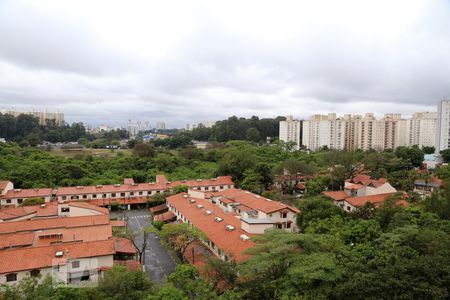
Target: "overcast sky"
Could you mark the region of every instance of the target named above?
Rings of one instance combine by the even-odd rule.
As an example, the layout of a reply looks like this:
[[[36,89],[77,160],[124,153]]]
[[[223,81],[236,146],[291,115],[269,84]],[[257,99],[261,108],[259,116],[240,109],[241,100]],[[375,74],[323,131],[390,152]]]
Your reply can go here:
[[[232,115],[269,117],[291,114],[298,118],[305,118],[312,114],[332,112],[338,113],[395,112],[407,115],[417,111],[435,111],[438,100],[450,96],[450,1],[419,0],[331,1],[243,1],[185,1],[109,1],[36,1],[0,0],[0,107],[29,108],[59,110],[65,113],[68,121],[82,121],[88,124],[126,125],[127,119],[149,120],[153,126],[159,119],[171,126],[182,126],[186,123],[223,119]]]

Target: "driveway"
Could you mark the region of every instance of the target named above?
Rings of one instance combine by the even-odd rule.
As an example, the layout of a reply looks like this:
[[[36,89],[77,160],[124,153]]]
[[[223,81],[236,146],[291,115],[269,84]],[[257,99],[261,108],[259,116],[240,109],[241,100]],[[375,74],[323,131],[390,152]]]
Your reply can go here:
[[[175,270],[176,265],[166,250],[160,245],[158,237],[155,234],[151,233],[147,239],[147,247],[145,253],[145,258],[143,258],[143,263],[146,271],[152,281],[161,283],[165,281],[168,275]],[[151,216],[148,210],[142,209],[144,210],[134,210],[126,211],[125,213],[128,220],[128,227],[133,231],[138,233],[136,236],[135,241],[138,247],[142,247],[143,239],[143,235],[142,233],[143,229],[151,226]],[[123,214],[110,213],[112,217],[122,217]]]

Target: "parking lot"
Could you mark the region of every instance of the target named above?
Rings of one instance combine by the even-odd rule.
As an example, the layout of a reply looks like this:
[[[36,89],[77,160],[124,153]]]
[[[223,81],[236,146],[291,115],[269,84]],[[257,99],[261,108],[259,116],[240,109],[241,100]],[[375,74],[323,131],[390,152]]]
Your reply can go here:
[[[147,239],[147,245],[143,262],[146,271],[152,281],[157,282],[163,282],[170,273],[174,271],[176,265],[175,263],[167,251],[160,245],[158,237],[155,234],[151,233]],[[128,225],[131,230],[137,233],[136,236],[135,241],[138,247],[142,247],[143,239],[143,230],[151,226],[151,216],[148,210],[144,209],[139,210],[134,210],[126,211],[125,214],[128,219]],[[112,212],[110,217],[123,217],[122,213],[119,214]]]

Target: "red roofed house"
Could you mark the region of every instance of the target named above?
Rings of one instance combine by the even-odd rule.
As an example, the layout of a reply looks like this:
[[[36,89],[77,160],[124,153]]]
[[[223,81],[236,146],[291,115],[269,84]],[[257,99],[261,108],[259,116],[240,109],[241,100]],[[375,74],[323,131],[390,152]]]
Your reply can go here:
[[[428,180],[422,179],[418,179],[414,181],[414,192],[416,192],[420,194],[422,198],[424,198],[436,191],[440,189],[442,185],[442,180],[436,177],[434,177]]]
[[[14,284],[26,277],[39,275],[41,279],[50,274],[57,280],[67,284],[77,284],[83,281],[97,281],[104,271],[112,267],[115,259],[135,259],[136,250],[132,242],[125,239],[114,239],[112,235],[112,228],[109,218],[109,213],[107,209],[95,206],[82,202],[51,202],[43,206],[30,206],[7,209],[0,211],[0,217],[5,218],[4,222],[0,222],[0,284]]]
[[[47,202],[54,200],[79,200],[92,201],[94,205],[105,206],[109,206],[113,202],[117,202],[123,204],[138,204],[146,202],[146,197],[167,191],[181,185],[186,185],[190,188],[201,191],[220,191],[235,187],[231,176],[220,176],[216,178],[207,179],[185,180],[181,180],[172,182],[168,181],[164,175],[157,175],[156,182],[142,183],[136,183],[130,178],[125,178],[123,184],[88,186],[62,187],[55,189],[48,188],[40,189],[15,189],[9,184],[3,183],[8,187],[4,196],[0,196],[0,205],[5,206],[19,206],[26,198],[42,198]]]
[[[179,220],[192,225],[205,233],[208,238],[206,245],[214,254],[223,259],[241,261],[249,257],[242,252],[255,244],[249,238],[256,234],[262,234],[266,229],[281,228],[291,231],[296,230],[295,215],[299,213],[297,209],[276,201],[273,201],[246,191],[235,189],[231,189],[215,193],[206,193],[189,190],[189,194],[183,193],[168,197],[167,202],[169,209]]]
[[[363,174],[358,174],[352,179],[346,180],[344,190],[336,191],[330,191],[324,192],[324,195],[333,200],[335,204],[349,212],[356,210],[358,207],[362,207],[367,203],[371,203],[378,206],[398,191],[388,183],[386,178],[381,178],[374,181],[369,175]],[[396,203],[400,205],[409,205],[406,201]]]

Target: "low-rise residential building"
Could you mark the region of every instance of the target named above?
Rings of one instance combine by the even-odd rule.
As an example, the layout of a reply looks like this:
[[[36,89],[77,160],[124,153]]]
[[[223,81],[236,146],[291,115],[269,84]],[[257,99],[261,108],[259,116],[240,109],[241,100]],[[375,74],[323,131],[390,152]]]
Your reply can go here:
[[[386,178],[372,179],[369,175],[363,174],[357,174],[354,178],[346,180],[343,190],[335,191],[328,191],[324,192],[325,196],[333,200],[334,204],[340,207],[346,211],[351,212],[369,203],[373,204],[375,207],[380,205],[397,193],[397,190],[389,184]],[[398,200],[395,204],[405,206],[410,205],[404,200]]]
[[[19,206],[25,199],[36,198],[40,198],[48,202],[55,200],[63,201],[68,200],[78,200],[91,201],[94,205],[107,206],[114,202],[131,205],[132,204],[145,203],[147,197],[173,189],[177,186],[184,185],[196,190],[203,191],[220,191],[235,187],[231,176],[220,176],[216,178],[207,179],[185,180],[181,180],[172,182],[168,181],[164,175],[156,175],[156,182],[142,183],[135,183],[132,178],[126,178],[122,184],[87,186],[63,187],[53,189],[51,188],[29,189],[15,189],[8,183],[5,189],[6,193],[0,197],[0,206]]]
[[[221,192],[206,193],[191,190],[187,193],[178,194],[167,198],[167,204],[169,211],[180,221],[190,224],[203,232],[207,237],[206,246],[221,259],[241,261],[249,257],[243,252],[255,244],[249,239],[255,235],[264,233],[268,229],[278,228],[294,232],[297,228],[295,220],[298,209],[260,196],[249,192],[232,188]]]
[[[433,177],[429,179],[418,179],[414,181],[414,192],[420,194],[422,198],[425,198],[441,188],[442,184],[442,180],[436,177]]]
[[[53,276],[57,281],[67,284],[78,284],[82,282],[95,282],[101,277],[104,271],[112,267],[116,260],[121,260],[120,264],[127,264],[127,261],[136,259],[136,250],[132,242],[126,239],[113,238],[111,225],[108,210],[85,203],[78,202],[74,203],[58,202],[45,205],[4,209],[0,213],[3,220],[0,224],[0,284],[14,284],[26,277],[39,277],[41,281],[47,275]]]

